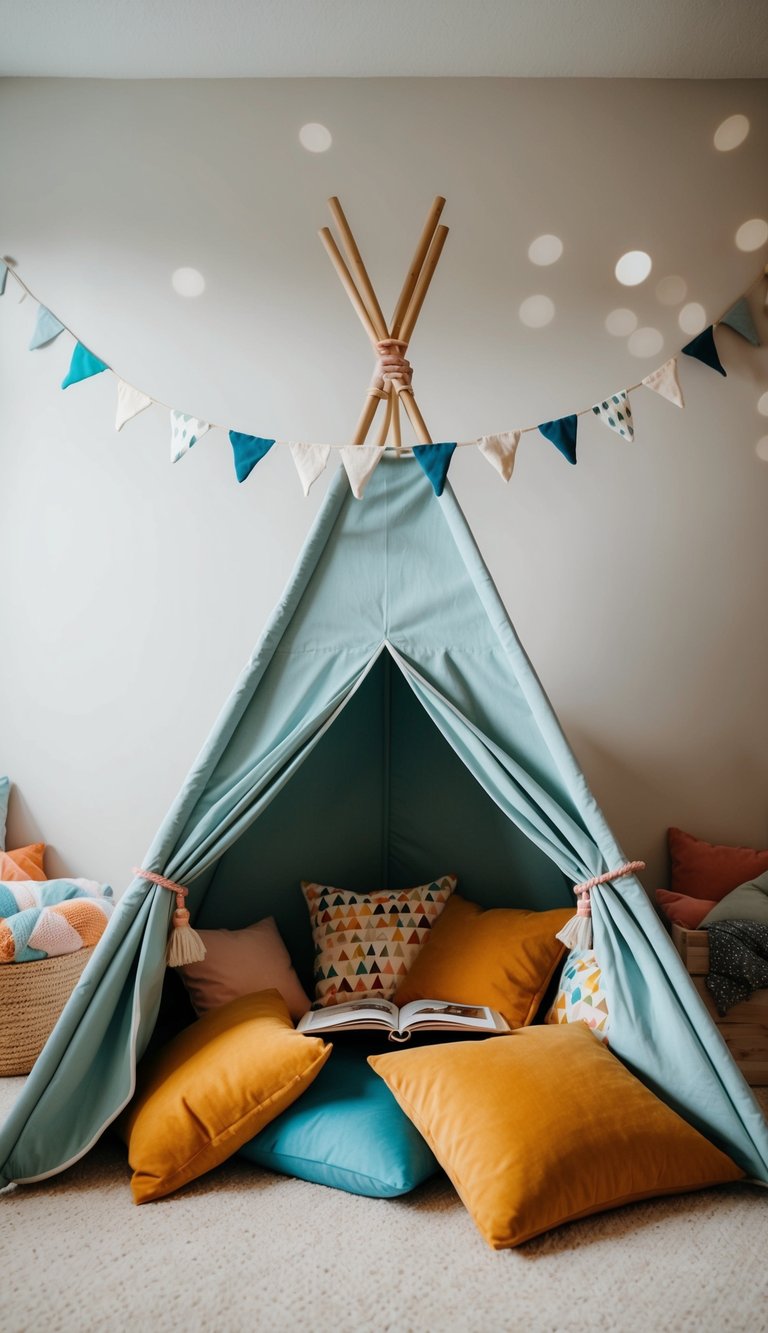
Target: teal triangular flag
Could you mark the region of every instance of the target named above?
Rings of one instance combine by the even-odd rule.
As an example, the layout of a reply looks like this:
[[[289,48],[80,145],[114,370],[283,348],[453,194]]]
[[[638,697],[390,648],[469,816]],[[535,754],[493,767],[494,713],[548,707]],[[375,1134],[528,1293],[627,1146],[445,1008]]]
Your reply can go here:
[[[413,446],[413,453],[422,469],[432,484],[436,497],[442,495],[447,474],[456,444],[456,442]]]
[[[577,463],[576,448],[578,417],[574,413],[563,418],[539,424],[538,429],[546,438],[550,440],[570,463],[575,465]]]
[[[709,366],[725,377],[726,372],[721,363],[718,355],[714,339],[713,325],[711,325],[698,335],[682,349],[683,353]]]
[[[234,464],[238,481],[242,483],[246,480],[257,463],[268,453],[275,441],[236,432],[229,430],[229,436],[234,452]]]
[[[4,262],[0,261],[0,296],[4,295],[8,272],[8,266]]]
[[[62,389],[109,369],[107,365],[79,342],[77,342],[74,348],[68,373],[62,384]]]
[[[38,349],[53,341],[64,330],[64,325],[44,306],[40,305],[38,308],[36,322],[32,337],[29,346],[30,350]]]
[[[742,295],[722,318],[719,323],[727,325],[742,336],[754,346],[760,346],[760,342],[746,298]]]

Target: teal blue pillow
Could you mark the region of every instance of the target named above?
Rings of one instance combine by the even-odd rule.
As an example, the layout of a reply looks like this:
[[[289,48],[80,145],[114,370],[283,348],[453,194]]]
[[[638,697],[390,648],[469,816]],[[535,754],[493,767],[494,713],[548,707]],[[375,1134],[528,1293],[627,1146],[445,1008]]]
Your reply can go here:
[[[375,1198],[397,1197],[412,1190],[439,1170],[436,1158],[383,1082],[366,1063],[371,1044],[347,1046],[345,1040],[337,1041],[330,1058],[312,1084],[297,1101],[239,1150],[252,1163],[308,1181]]]
[[[0,776],[0,851],[5,851],[6,823],[10,789],[10,781],[8,777],[4,776]]]

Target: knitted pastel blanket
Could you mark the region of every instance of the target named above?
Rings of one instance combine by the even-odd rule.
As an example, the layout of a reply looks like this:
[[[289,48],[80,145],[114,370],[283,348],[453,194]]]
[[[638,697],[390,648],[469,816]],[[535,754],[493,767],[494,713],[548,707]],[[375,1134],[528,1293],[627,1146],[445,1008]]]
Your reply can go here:
[[[45,881],[0,882],[0,963],[24,963],[73,952],[94,945],[103,933],[113,909],[111,888],[86,879],[61,879]]]

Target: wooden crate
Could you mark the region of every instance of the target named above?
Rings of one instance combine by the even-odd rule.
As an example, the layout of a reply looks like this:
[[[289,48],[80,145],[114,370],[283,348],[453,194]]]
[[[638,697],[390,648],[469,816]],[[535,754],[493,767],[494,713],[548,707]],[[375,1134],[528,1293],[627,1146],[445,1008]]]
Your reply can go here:
[[[732,1007],[724,1018],[719,1016],[704,979],[709,970],[709,952],[708,933],[704,930],[689,930],[673,924],[672,937],[697,990],[748,1083],[755,1087],[768,1086],[768,989],[757,991],[748,999]]]

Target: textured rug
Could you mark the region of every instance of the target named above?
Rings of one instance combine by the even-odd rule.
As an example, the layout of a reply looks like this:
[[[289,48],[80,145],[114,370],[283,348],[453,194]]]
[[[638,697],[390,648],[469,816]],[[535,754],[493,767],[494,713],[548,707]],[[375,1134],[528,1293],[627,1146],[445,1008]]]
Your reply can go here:
[[[2,1273],[1,1332],[121,1333],[138,1327],[208,1333],[272,1330],[347,1333],[588,1333],[592,1330],[735,1330],[756,1333],[768,1327],[768,1192],[752,1186],[729,1187],[630,1206],[561,1228],[514,1251],[494,1253],[485,1246],[449,1183],[441,1178],[400,1200],[374,1201],[284,1178],[233,1160],[172,1198],[138,1208],[131,1202],[125,1149],[108,1139],[63,1175],[35,1186],[13,1187],[0,1197],[0,1249]],[[0,1122],[7,1113],[24,1080],[0,1079]]]

